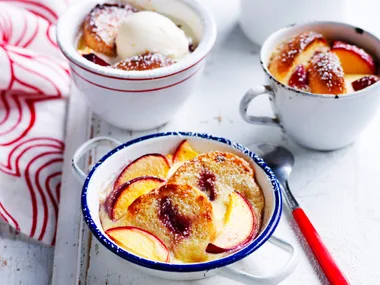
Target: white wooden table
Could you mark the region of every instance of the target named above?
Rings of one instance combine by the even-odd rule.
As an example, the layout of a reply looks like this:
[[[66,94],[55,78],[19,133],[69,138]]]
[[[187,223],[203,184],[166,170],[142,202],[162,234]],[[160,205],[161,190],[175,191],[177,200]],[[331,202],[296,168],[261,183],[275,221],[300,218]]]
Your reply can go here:
[[[250,86],[263,82],[264,76],[258,64],[258,48],[247,41],[236,24],[238,11],[237,0],[231,0],[229,5],[216,9],[217,1],[209,0],[208,4],[214,9],[219,31],[219,39],[209,59],[202,79],[194,95],[173,121],[161,128],[150,132],[171,130],[206,132],[226,137],[252,148],[261,143],[271,143],[284,145],[293,151],[296,157],[296,163],[290,182],[292,189],[339,264],[353,284],[380,284],[380,274],[378,257],[380,253],[380,195],[379,189],[380,169],[377,162],[380,157],[380,112],[356,144],[336,152],[313,152],[297,146],[276,128],[252,126],[243,122],[238,113],[238,104],[242,95]],[[5,224],[0,223],[0,284],[65,284],[117,284],[169,284],[169,282],[156,279],[131,270],[115,256],[104,249],[89,233],[81,218],[80,209],[80,184],[76,182],[70,170],[70,159],[76,147],[90,136],[109,135],[121,141],[126,141],[147,133],[123,131],[108,125],[91,114],[79,93],[73,88],[70,105],[67,134],[65,160],[57,242],[54,255],[54,249],[31,240],[21,234],[17,234]],[[295,271],[283,284],[327,284],[309,249],[305,244],[290,216],[289,211],[285,208],[283,217],[275,233],[293,242],[301,249],[300,261]],[[275,253],[270,245],[264,245],[249,261],[245,261],[245,267],[252,268],[252,272],[270,272],[276,265],[272,258],[282,260],[286,257]],[[217,277],[192,283],[195,284],[234,284],[228,280]],[[263,114],[270,114],[269,103],[260,99],[254,108]],[[104,149],[93,152],[92,161],[98,159]]]

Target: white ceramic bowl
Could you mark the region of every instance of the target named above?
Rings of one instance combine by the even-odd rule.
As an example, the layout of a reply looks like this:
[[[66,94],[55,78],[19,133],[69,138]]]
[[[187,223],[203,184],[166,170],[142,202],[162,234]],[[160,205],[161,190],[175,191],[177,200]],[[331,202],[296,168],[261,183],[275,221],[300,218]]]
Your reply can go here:
[[[240,280],[244,282],[260,281],[260,284],[276,284],[292,272],[295,267],[298,256],[297,250],[289,244],[277,238],[272,235],[280,219],[282,206],[281,195],[278,181],[271,170],[262,159],[248,149],[227,139],[212,136],[207,134],[167,132],[149,135],[122,144],[110,138],[102,137],[92,139],[82,145],[76,152],[73,158],[74,171],[84,183],[82,193],[82,209],[84,218],[93,234],[105,247],[145,273],[167,279],[184,280],[198,279],[208,277],[218,272],[228,277]],[[148,153],[173,153],[180,142],[184,139],[188,140],[193,147],[202,153],[217,150],[234,153],[248,161],[255,171],[255,176],[265,196],[265,208],[262,228],[258,236],[244,248],[223,258],[209,262],[186,264],[170,264],[148,260],[135,255],[116,245],[105,233],[101,225],[99,217],[99,194],[115,177],[128,162]],[[258,249],[268,240],[279,246],[291,252],[291,258],[279,271],[264,277],[240,272],[227,266],[249,255]],[[97,162],[87,176],[78,168],[77,163],[82,155],[103,141],[110,141],[118,145]]]
[[[114,69],[97,65],[85,59],[77,52],[76,45],[78,34],[85,17],[97,3],[110,2],[116,2],[112,0],[83,0],[73,5],[60,17],[57,28],[57,40],[62,51],[69,61],[72,77],[76,85],[85,95],[89,105],[93,111],[109,123],[125,129],[136,130],[147,130],[163,125],[173,117],[191,94],[205,62],[205,58],[214,45],[216,34],[216,27],[211,14],[203,6],[199,0],[131,0],[127,2],[149,10],[153,10],[179,20],[178,23],[184,23],[191,29],[199,43],[195,51],[175,64],[167,67],[146,71],[126,71]]]

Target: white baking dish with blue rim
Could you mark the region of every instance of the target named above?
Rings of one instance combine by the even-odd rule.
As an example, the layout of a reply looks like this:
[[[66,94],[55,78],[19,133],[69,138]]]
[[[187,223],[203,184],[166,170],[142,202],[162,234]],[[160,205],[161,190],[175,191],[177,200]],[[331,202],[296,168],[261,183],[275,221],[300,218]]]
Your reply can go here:
[[[249,149],[227,139],[206,134],[186,132],[164,132],[145,136],[123,143],[107,137],[97,137],[89,140],[78,148],[73,157],[72,164],[74,172],[83,183],[82,196],[82,210],[84,218],[94,236],[109,250],[128,262],[132,266],[145,273],[162,278],[176,280],[192,280],[205,278],[217,274],[245,283],[270,284],[277,284],[288,276],[294,269],[298,261],[298,252],[297,248],[285,241],[272,235],[281,217],[282,207],[282,199],[279,184],[274,174],[264,161]],[[101,225],[99,217],[99,195],[115,177],[127,163],[147,153],[172,153],[183,139],[187,139],[194,148],[201,153],[218,150],[234,153],[248,161],[255,171],[255,177],[262,189],[265,199],[265,207],[262,228],[258,236],[245,247],[223,258],[207,262],[183,264],[164,263],[145,259],[127,251],[115,244],[105,233]],[[290,253],[290,257],[281,269],[266,276],[258,276],[239,271],[229,266],[253,253],[268,241]],[[108,142],[117,146],[101,158],[92,168],[87,176],[78,165],[80,158],[87,152],[104,142]]]

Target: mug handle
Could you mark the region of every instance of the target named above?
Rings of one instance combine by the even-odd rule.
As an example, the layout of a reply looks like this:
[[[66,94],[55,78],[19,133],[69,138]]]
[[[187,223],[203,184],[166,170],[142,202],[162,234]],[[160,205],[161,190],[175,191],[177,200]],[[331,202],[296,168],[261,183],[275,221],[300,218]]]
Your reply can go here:
[[[242,98],[240,102],[240,106],[239,108],[240,114],[245,121],[252,124],[270,125],[274,126],[281,127],[280,123],[279,123],[278,119],[265,116],[256,116],[248,115],[247,112],[248,107],[252,100],[259,96],[263,95],[274,96],[274,93],[271,87],[267,85],[260,85],[255,87],[248,90]]]
[[[284,240],[273,235],[268,240],[273,244],[280,248],[289,252],[291,256],[288,260],[279,271],[271,275],[263,276],[259,276],[251,274],[246,273],[232,268],[233,267],[228,266],[222,269],[219,274],[223,276],[237,281],[246,284],[252,284],[253,281],[255,284],[270,285],[278,284],[290,275],[294,270],[298,262],[299,254],[297,247],[296,247]]]
[[[97,137],[90,139],[82,144],[75,152],[72,159],[72,168],[74,173],[79,181],[83,182],[86,178],[87,176],[84,172],[78,165],[79,160],[80,160],[85,153],[92,149],[96,147],[103,142],[110,142],[114,144],[118,145],[122,144],[120,142],[114,139],[109,137],[101,136],[102,137]]]

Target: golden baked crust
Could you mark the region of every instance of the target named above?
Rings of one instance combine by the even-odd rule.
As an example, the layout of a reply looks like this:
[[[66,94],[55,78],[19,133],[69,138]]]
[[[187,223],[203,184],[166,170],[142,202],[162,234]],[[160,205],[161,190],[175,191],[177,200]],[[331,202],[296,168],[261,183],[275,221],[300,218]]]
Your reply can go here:
[[[322,34],[311,31],[300,34],[292,38],[281,45],[280,46],[277,51],[273,54],[268,68],[272,75],[279,81],[284,84],[288,84],[289,79],[297,65],[302,64],[306,64],[312,57],[316,51],[323,51],[328,49],[328,45]]]
[[[345,84],[343,68],[337,55],[331,52],[324,52],[320,53],[316,53],[311,60],[308,70],[309,84],[311,93],[320,94],[342,94],[346,93],[346,89]]]
[[[116,56],[116,48],[115,41],[121,19],[138,10],[129,5],[107,4],[97,4],[86,17],[83,29],[83,37],[87,46],[93,50],[110,56]]]
[[[170,58],[158,53],[152,53],[146,52],[145,54],[133,56],[124,60],[120,62],[115,65],[115,68],[125,70],[136,70],[140,71],[145,70],[150,70],[163,67],[168,66],[174,63]]]
[[[264,207],[264,197],[260,188],[254,179],[254,172],[248,162],[241,158],[231,153],[215,151],[200,155],[190,161],[184,163],[173,175],[169,180],[169,183],[189,185],[202,191],[208,196],[213,205],[214,211],[214,220],[217,232],[223,228],[224,222],[224,217],[229,201],[229,196],[231,192],[236,191],[243,195],[251,204],[257,216],[259,223],[261,223],[261,219]]]
[[[215,227],[213,222],[212,205],[204,193],[187,185],[183,185],[167,184],[147,194],[141,196],[132,203],[128,210],[127,219],[130,224],[139,227],[152,233],[158,237],[174,254],[176,258],[186,262],[201,262],[207,260],[207,255],[205,251],[208,244],[215,236]]]

